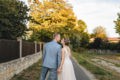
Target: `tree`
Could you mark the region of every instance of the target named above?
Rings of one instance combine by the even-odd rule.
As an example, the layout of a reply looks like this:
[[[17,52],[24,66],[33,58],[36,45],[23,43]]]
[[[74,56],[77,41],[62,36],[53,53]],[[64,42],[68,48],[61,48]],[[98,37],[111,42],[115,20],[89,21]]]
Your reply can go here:
[[[74,33],[71,33],[75,36],[79,36],[79,39],[82,35],[82,33],[86,33],[87,31],[86,30],[87,26],[85,22],[81,20],[77,20],[76,22],[76,26],[75,24],[74,28],[72,32]]]
[[[114,21],[116,25],[115,27],[116,31],[116,34],[117,32],[120,36],[120,13],[118,13],[118,17],[116,21]]]
[[[35,3],[30,6],[31,10],[30,11],[30,15],[32,16],[32,20],[30,22],[30,30],[34,31],[33,32],[32,36],[31,34],[31,39],[32,41],[36,40],[38,41],[42,41],[46,42],[51,40],[52,38],[52,34],[56,32],[57,32],[61,33],[62,37],[66,37],[70,39],[72,47],[75,48],[79,48],[81,45],[86,46],[89,41],[88,38],[88,34],[86,30],[87,26],[85,22],[81,20],[77,20],[77,18],[76,18],[72,9],[71,5],[70,5],[63,1],[65,0],[53,0],[49,1],[44,1],[43,5],[42,3],[38,3],[34,2]]]
[[[87,27],[86,23],[82,20],[77,20],[76,26],[74,28],[72,32],[73,32],[72,35],[73,36],[69,38],[71,38],[71,43],[73,46],[73,48],[86,47],[88,45],[89,41],[89,34],[88,34],[86,29]]]
[[[16,38],[21,36],[25,34],[25,32],[27,29],[26,24],[29,19],[28,14],[27,14],[29,10],[26,4],[21,1],[17,0],[0,0],[0,38],[5,39],[16,39]]]
[[[34,31],[33,32],[33,33],[41,35],[42,30],[46,32],[50,32],[50,34],[53,33],[58,32],[62,34],[63,36],[67,36],[67,37],[72,35],[73,30],[76,24],[76,17],[75,17],[72,9],[70,5],[66,4],[63,0],[60,0],[56,2],[56,0],[51,0],[53,1],[44,1],[44,4],[40,3],[35,4],[37,3],[35,3],[30,6],[31,7],[31,11],[30,14],[32,17],[32,19],[30,23],[30,30]],[[41,38],[39,35],[39,40],[41,40]],[[42,35],[45,36],[45,35],[46,34]]]
[[[97,38],[106,39],[107,35],[106,33],[106,29],[104,27],[100,26],[96,27],[93,31],[93,34],[92,34],[94,38]]]
[[[82,20],[78,20],[77,23],[77,24],[74,29],[75,29],[79,32],[84,32],[85,31],[87,27],[86,23]]]
[[[86,32],[82,33],[82,34],[80,42],[80,46],[86,48],[88,47],[89,43],[90,36],[89,35],[87,32]]]

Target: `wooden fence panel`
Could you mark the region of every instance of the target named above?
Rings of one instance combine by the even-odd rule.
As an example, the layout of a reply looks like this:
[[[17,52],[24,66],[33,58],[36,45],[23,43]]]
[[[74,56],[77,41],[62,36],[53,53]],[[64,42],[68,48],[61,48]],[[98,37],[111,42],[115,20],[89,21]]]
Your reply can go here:
[[[15,40],[0,40],[0,63],[3,62],[9,61],[15,59],[19,58],[19,42]]]

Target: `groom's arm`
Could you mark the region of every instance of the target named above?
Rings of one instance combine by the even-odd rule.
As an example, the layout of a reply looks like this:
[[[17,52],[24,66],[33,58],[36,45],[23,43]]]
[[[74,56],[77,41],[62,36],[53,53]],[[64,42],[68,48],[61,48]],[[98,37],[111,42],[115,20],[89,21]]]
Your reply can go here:
[[[43,62],[45,57],[46,51],[46,43],[43,48],[43,50],[42,61]]]
[[[58,68],[60,66],[61,60],[61,46],[59,46],[58,53]]]

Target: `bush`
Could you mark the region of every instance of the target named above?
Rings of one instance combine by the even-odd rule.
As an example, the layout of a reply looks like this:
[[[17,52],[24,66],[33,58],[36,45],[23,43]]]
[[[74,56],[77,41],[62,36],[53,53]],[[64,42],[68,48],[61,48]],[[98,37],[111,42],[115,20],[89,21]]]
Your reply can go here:
[[[102,45],[103,41],[101,38],[95,38],[94,42],[89,44],[88,48],[93,49],[100,49]]]
[[[117,43],[111,43],[107,41],[103,40],[100,38],[95,38],[94,42],[89,44],[88,47],[88,49],[96,49],[109,50],[116,50],[116,51],[120,52],[120,41]]]

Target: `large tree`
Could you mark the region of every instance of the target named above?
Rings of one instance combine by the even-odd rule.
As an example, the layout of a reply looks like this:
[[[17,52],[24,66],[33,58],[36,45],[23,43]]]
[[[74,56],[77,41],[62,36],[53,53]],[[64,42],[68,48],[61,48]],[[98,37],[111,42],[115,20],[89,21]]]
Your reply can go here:
[[[50,1],[45,1],[42,3],[34,1],[34,3],[30,5],[31,11],[30,9],[30,14],[32,17],[32,19],[29,26],[30,26],[30,30],[34,31],[33,32],[32,37],[31,35],[31,39],[32,41],[36,40],[45,41],[50,41],[52,38],[52,34],[56,32],[62,33],[61,34],[62,36],[70,38],[72,46],[74,47],[72,48],[76,48],[80,47],[81,44],[84,44],[88,43],[88,38],[86,38],[87,34],[85,31],[87,27],[87,26],[85,22],[81,20],[77,20],[77,19],[74,15],[74,13],[72,9],[71,5],[65,2],[63,1],[65,0],[52,0]],[[85,41],[82,43],[83,39]],[[82,35],[83,34],[85,35]]]
[[[45,35],[45,33],[42,38],[42,35],[43,31],[48,32],[50,32],[50,34],[57,32],[61,33],[62,34],[64,35],[62,36],[69,36],[71,35],[73,30],[76,25],[76,17],[75,17],[71,6],[67,4],[62,0],[60,0],[56,2],[56,0],[53,0],[49,1],[44,1],[43,5],[42,3],[35,3],[30,6],[31,7],[31,11],[30,14],[32,17],[32,19],[30,23],[30,28],[33,32],[34,33],[38,34],[39,33],[38,39],[42,39]]]
[[[118,17],[116,21],[115,22],[116,26],[115,27],[116,31],[120,36],[120,13],[118,13]]]
[[[26,4],[21,1],[17,0],[0,0],[0,38],[5,39],[16,39],[16,38],[21,36],[25,34],[25,32],[27,29],[26,25],[28,18],[29,20],[28,14],[27,14],[29,10]]]

